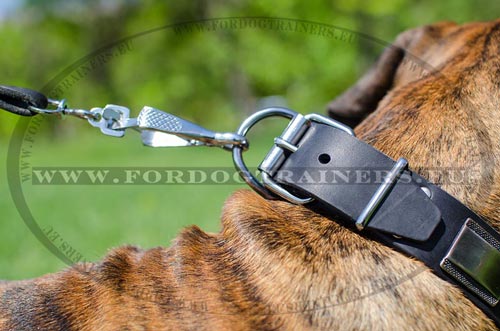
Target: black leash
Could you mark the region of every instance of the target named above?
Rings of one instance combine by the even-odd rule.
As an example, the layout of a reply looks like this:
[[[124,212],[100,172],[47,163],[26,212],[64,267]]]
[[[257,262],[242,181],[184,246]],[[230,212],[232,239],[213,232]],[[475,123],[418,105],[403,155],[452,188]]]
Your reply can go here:
[[[0,108],[15,114],[23,116],[33,116],[39,113],[34,109],[46,109],[49,103],[49,101],[47,97],[41,93],[30,89],[10,86],[0,85]]]

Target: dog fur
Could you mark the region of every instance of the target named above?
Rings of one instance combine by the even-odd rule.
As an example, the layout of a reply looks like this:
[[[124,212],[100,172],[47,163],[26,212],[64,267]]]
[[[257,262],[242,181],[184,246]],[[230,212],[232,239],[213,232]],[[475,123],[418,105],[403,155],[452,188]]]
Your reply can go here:
[[[216,234],[207,234],[195,226],[186,229],[176,238],[171,247],[143,250],[129,246],[113,250],[101,261],[94,264],[81,264],[57,273],[27,281],[0,284],[0,330],[399,330],[496,330],[495,325],[455,287],[437,277],[422,264],[344,227],[303,207],[280,201],[268,201],[249,191],[238,191],[226,201],[222,217],[222,230]],[[431,181],[443,182],[443,187],[490,223],[495,229],[500,230],[500,178],[496,167],[500,157],[500,60],[500,21],[461,25],[441,23],[404,32],[384,52],[373,68],[352,87],[329,105],[330,115],[354,125],[361,121],[355,130],[359,137],[394,158],[405,157],[414,170],[424,173]],[[437,174],[425,171],[434,167],[455,167],[478,170],[477,180],[469,184],[452,185]],[[411,64],[419,61],[425,71],[417,70]]]

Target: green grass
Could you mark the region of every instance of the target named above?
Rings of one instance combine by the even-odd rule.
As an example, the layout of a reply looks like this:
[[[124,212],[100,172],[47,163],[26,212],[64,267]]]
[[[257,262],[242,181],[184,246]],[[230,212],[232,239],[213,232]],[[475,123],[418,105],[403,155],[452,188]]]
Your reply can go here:
[[[200,226],[204,231],[219,231],[221,209],[226,198],[237,189],[247,187],[243,184],[221,185],[128,185],[33,185],[30,181],[21,185],[27,204],[35,220],[42,230],[51,229],[60,236],[52,241],[57,246],[65,245],[66,249],[72,248],[86,260],[97,261],[111,248],[126,244],[132,244],[147,248],[158,246],[167,246],[183,227],[193,224]],[[134,132],[128,132],[125,138],[119,139],[102,135],[83,123],[62,139],[49,140],[40,138],[35,141],[30,162],[31,166],[123,166],[164,167],[201,166],[232,168],[231,154],[219,148],[196,147],[182,148],[150,148],[142,146],[138,134]],[[62,269],[66,264],[48,250],[28,228],[19,214],[10,195],[9,188],[5,179],[0,184],[2,216],[0,222],[0,279],[19,279],[35,277]],[[272,138],[279,133],[283,122],[275,123],[266,122],[265,128],[250,136],[251,150],[244,155],[248,165],[256,166],[272,143]],[[0,172],[6,175],[5,160],[7,152],[7,143],[0,144]]]

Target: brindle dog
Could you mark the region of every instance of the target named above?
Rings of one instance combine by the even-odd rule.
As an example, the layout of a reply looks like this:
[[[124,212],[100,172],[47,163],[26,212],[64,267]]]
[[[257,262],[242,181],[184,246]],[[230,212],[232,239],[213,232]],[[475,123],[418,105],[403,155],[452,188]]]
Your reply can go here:
[[[0,290],[0,330],[398,330],[494,330],[494,324],[454,286],[440,279],[420,263],[342,226],[305,208],[280,201],[268,201],[249,191],[239,191],[225,203],[220,234],[208,234],[193,226],[183,231],[169,248],[156,248],[144,251],[131,246],[114,249],[99,263],[75,266],[58,273],[27,281],[5,283]],[[477,169],[478,180],[453,186],[435,173],[426,174],[431,181],[443,181],[443,187],[490,223],[495,229],[500,230],[500,175],[497,170],[500,156],[500,21],[461,25],[442,23],[418,28],[401,34],[393,46],[386,49],[377,63],[358,83],[330,104],[330,114],[354,124],[364,119],[355,131],[359,137],[394,158],[406,157],[413,169],[424,173],[427,168],[458,167],[464,169]],[[422,72],[411,65],[419,59],[432,66]]]

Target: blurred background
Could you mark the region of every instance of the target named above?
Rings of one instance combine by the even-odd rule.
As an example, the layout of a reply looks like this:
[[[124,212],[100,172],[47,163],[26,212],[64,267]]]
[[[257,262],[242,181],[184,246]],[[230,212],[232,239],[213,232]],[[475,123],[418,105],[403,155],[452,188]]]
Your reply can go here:
[[[286,106],[303,113],[324,113],[326,104],[356,80],[376,59],[384,47],[402,31],[421,25],[444,20],[462,22],[495,19],[500,12],[500,2],[493,0],[474,2],[466,0],[442,1],[385,0],[381,1],[343,0],[315,2],[295,1],[278,2],[260,1],[211,1],[19,0],[2,0],[0,4],[0,38],[3,48],[0,57],[1,84],[21,86],[44,91],[51,98],[66,98],[70,106],[87,109],[111,103],[126,106],[136,115],[144,105],[152,106],[193,121],[214,130],[231,131],[249,114],[260,108],[271,105]],[[231,155],[223,150],[211,148],[184,148],[156,149],[143,147],[137,134],[131,132],[121,139],[105,136],[84,121],[75,118],[47,119],[35,123],[5,112],[0,112],[0,194],[0,279],[17,279],[34,277],[61,269],[69,262],[99,260],[110,248],[125,244],[134,244],[146,248],[168,245],[183,227],[194,224],[207,231],[219,231],[220,215],[224,201],[232,192],[246,185],[235,183],[200,185],[34,185],[29,177],[17,181],[16,172],[31,174],[32,167],[185,167],[232,168]],[[253,131],[250,137],[251,149],[245,156],[248,164],[255,167],[286,122],[270,120]],[[254,19],[215,19],[230,17],[254,17]]]

